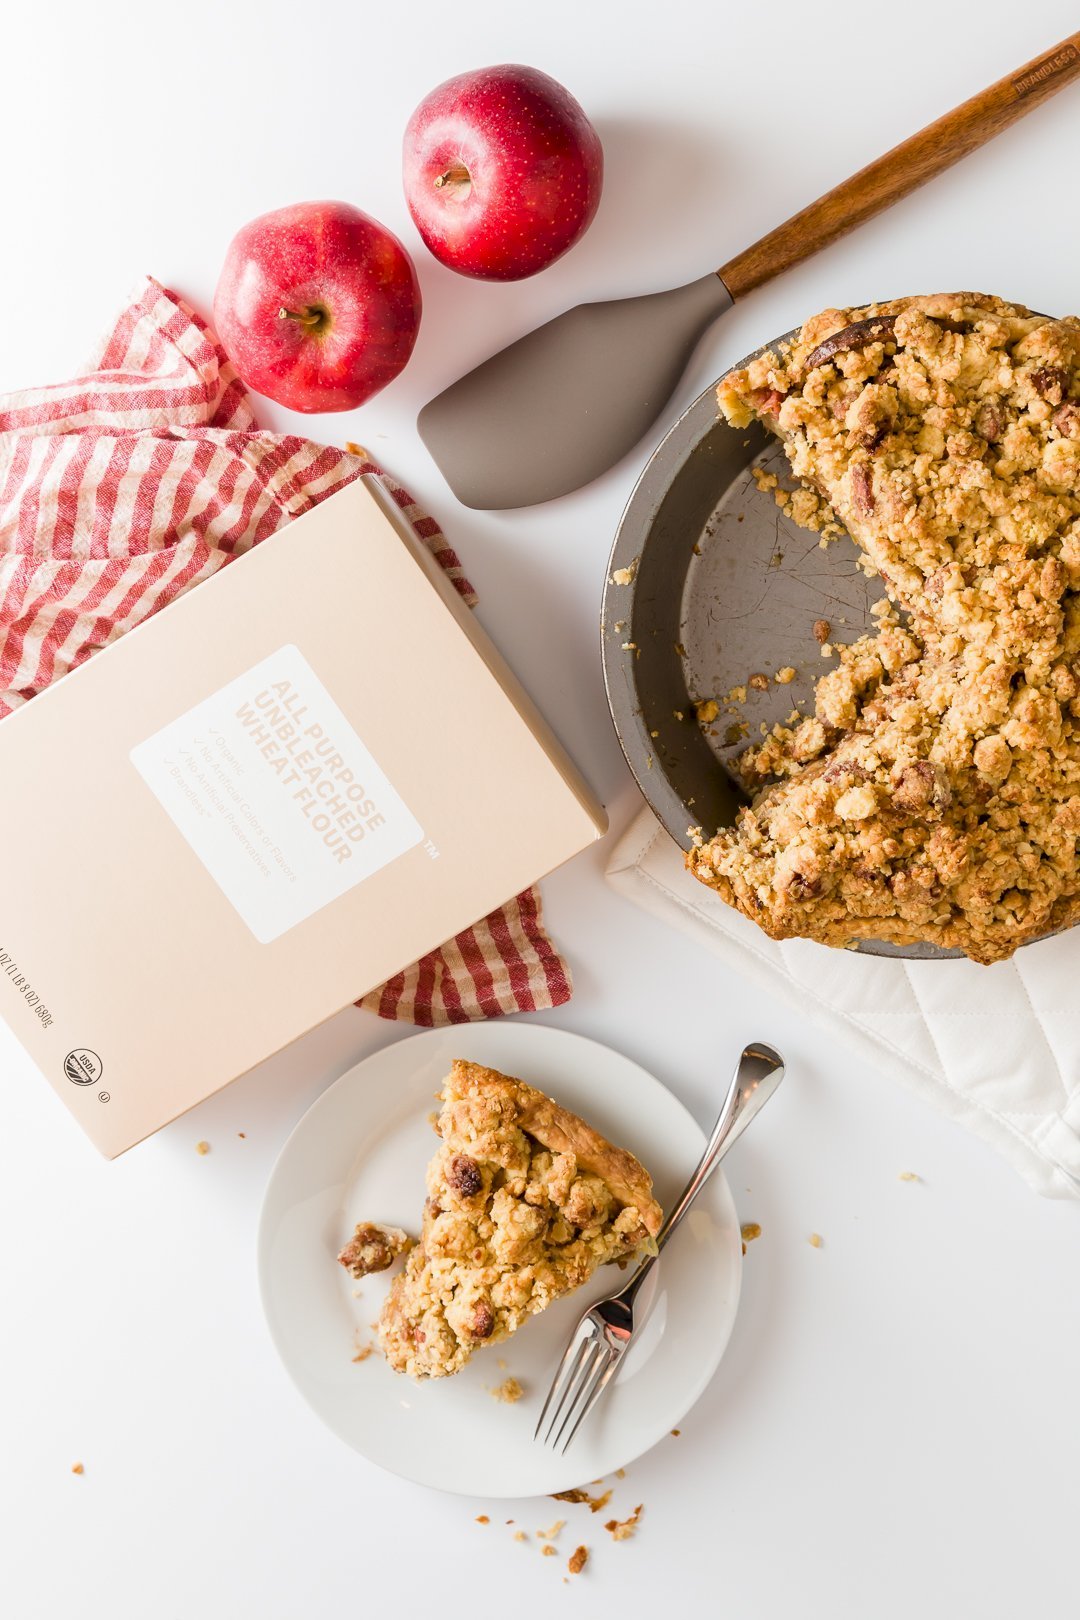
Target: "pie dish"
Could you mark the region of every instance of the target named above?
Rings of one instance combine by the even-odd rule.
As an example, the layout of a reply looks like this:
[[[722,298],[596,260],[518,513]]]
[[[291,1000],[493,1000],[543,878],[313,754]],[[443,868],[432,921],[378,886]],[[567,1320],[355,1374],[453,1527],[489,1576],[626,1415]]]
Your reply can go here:
[[[625,1260],[659,1231],[662,1217],[649,1174],[636,1158],[533,1086],[479,1064],[455,1059],[442,1091],[443,1108],[434,1126],[442,1141],[429,1167],[421,1238],[391,1287],[378,1321],[378,1338],[390,1367],[420,1380],[458,1373],[476,1349],[508,1338],[530,1317],[589,1280],[602,1264]]]
[[[977,962],[992,962],[1080,917],[1080,600],[1080,321],[1051,319],[987,295],[965,293],[913,298],[816,315],[789,341],[723,378],[717,392],[722,413],[734,428],[758,421],[782,438],[792,471],[817,496],[812,523],[838,519],[886,586],[876,632],[837,650],[840,662],[817,683],[815,713],[795,725],[778,725],[738,761],[742,779],[756,796],[732,826],[697,840],[687,857],[690,870],[775,938],[802,936],[839,946],[867,939],[958,947]]]

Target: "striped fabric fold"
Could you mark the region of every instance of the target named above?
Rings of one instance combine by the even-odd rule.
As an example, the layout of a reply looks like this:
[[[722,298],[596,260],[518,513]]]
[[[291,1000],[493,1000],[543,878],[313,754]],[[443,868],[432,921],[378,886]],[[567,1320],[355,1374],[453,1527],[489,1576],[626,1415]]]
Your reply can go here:
[[[259,430],[248,394],[210,328],[176,295],[147,277],[98,346],[84,375],[68,382],[0,396],[0,719],[99,650],[332,493],[364,474],[377,477],[470,607],[476,600],[458,557],[437,525],[398,483],[357,447],[341,449]],[[432,1026],[558,1006],[571,997],[570,972],[543,929],[538,891],[529,889],[357,1002],[384,1017]]]

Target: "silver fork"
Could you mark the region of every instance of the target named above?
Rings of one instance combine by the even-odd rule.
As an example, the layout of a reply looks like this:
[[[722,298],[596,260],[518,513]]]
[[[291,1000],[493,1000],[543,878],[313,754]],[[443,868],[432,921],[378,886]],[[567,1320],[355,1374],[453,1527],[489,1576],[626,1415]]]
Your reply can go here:
[[[641,1287],[668,1242],[726,1152],[777,1088],[785,1073],[782,1056],[762,1042],[745,1047],[702,1158],[657,1236],[655,1253],[644,1258],[626,1284],[614,1295],[591,1306],[577,1323],[551,1385],[533,1435],[538,1439],[550,1408],[552,1414],[542,1442],[566,1453],[581,1425],[613,1379],[642,1319],[635,1320],[634,1303]]]

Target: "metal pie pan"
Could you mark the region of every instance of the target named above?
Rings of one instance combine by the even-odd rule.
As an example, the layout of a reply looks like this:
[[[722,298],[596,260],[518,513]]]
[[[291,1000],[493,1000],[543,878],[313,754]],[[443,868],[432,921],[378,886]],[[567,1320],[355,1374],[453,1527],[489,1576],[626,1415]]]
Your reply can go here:
[[[609,706],[625,757],[648,804],[681,848],[691,847],[691,827],[701,827],[706,837],[732,822],[745,797],[730,768],[734,756],[795,709],[811,715],[815,682],[830,667],[814,634],[814,621],[827,620],[834,638],[846,644],[875,626],[869,609],[884,591],[857,568],[857,549],[845,536],[823,547],[817,535],[797,526],[753,480],[755,467],[792,487],[783,446],[758,425],[738,431],[719,418],[714,384],[698,397],[665,436],[643,471],[623,513],[609,560],[602,610],[602,656]],[[959,959],[964,953],[931,945],[860,941],[860,953],[912,959]],[[696,722],[692,700],[710,697],[720,702],[720,718],[708,731]],[[786,667],[796,670],[791,684],[778,684],[774,675]],[[751,674],[768,677],[764,692],[750,685]],[[623,569],[631,574],[628,584],[615,581]],[[745,701],[728,695],[746,687]],[[794,337],[789,332],[766,348]]]

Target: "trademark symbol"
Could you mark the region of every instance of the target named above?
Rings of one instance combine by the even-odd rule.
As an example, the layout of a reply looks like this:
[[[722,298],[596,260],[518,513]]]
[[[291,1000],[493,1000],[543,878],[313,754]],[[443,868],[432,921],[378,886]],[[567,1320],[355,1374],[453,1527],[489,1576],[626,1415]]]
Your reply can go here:
[[[425,852],[431,860],[436,860],[440,858],[440,851],[434,842],[430,839],[426,839],[424,845]]]
[[[104,1103],[108,1103],[110,1100],[110,1094],[106,1089],[98,1093],[99,1102]]]

